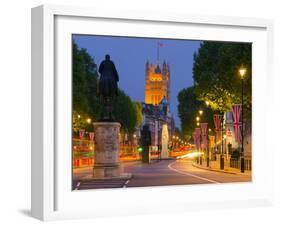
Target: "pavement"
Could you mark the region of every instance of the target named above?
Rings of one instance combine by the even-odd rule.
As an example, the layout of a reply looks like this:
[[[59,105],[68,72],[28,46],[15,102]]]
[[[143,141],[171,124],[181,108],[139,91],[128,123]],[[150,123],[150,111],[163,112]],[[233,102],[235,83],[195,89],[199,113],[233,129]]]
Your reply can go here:
[[[220,169],[220,164],[219,160],[215,161],[211,161],[209,162],[209,166],[207,166],[207,162],[205,161],[202,162],[202,165],[195,162],[194,161],[193,166],[198,168],[212,171],[226,173],[233,174],[246,175],[250,177],[252,172],[250,171],[245,170],[244,173],[241,173],[241,170],[236,168],[229,167],[226,161],[225,160],[225,164],[224,169]]]
[[[238,182],[251,182],[251,174],[238,174],[228,173],[201,168],[194,165],[194,159],[188,159],[156,160],[148,164],[143,163],[139,161],[122,163],[124,173],[128,173],[132,174],[132,177],[128,179],[123,178],[119,178],[107,180],[102,179],[98,180],[86,180],[82,179],[92,175],[92,167],[83,168],[75,171],[73,177],[73,190],[108,188],[124,188],[137,187],[178,185],[205,184],[216,184]]]

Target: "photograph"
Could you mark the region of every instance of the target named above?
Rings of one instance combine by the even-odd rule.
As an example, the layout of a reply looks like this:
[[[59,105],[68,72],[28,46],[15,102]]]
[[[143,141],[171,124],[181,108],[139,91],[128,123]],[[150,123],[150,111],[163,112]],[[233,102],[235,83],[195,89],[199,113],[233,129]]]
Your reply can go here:
[[[72,34],[72,72],[72,151],[72,161],[70,166],[72,170],[72,191],[76,190],[126,188],[157,186],[238,183],[252,183],[252,43],[204,40],[173,39],[169,38],[110,36],[100,35]]]

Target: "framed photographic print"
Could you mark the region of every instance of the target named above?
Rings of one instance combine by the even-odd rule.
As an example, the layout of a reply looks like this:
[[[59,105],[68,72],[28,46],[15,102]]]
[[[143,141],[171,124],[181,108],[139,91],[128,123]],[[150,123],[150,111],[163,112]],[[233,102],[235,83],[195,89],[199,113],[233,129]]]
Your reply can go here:
[[[271,105],[270,98],[272,79],[272,21],[259,19],[150,13],[111,11],[60,6],[45,5],[32,9],[32,216],[44,220],[137,214],[216,208],[243,207],[269,205],[272,201],[272,179],[266,175],[272,168],[272,150],[267,150],[267,110]]]

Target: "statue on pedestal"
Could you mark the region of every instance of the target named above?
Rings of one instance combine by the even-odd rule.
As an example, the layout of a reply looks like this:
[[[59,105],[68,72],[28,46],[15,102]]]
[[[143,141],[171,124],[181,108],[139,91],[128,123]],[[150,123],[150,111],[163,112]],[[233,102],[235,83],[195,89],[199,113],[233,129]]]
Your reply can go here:
[[[100,77],[98,85],[99,95],[101,99],[103,108],[102,112],[102,116],[100,120],[101,121],[106,122],[110,122],[114,121],[113,118],[112,113],[113,109],[113,105],[112,100],[113,102],[114,97],[118,95],[118,87],[117,83],[119,79],[118,73],[114,64],[110,59],[110,55],[107,54],[105,57],[105,60],[102,61],[99,67],[99,69]]]
[[[99,67],[100,78],[98,83],[99,95],[101,99],[102,103],[102,116],[99,121],[94,123],[95,141],[95,147],[96,145],[94,156],[93,175],[92,179],[95,180],[95,179],[126,178],[130,178],[132,175],[123,172],[119,157],[120,155],[119,136],[121,125],[119,122],[114,122],[112,115],[113,105],[113,100],[118,94],[118,89],[117,82],[119,81],[119,77],[116,69],[114,63],[110,60],[110,56],[106,54],[104,62],[103,60]]]

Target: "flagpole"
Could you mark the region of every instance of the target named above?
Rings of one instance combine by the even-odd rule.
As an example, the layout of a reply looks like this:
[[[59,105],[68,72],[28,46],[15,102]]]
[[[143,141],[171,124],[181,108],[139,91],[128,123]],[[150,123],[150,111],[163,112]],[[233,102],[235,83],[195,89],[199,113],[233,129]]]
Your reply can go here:
[[[157,43],[157,60],[159,64],[159,40]]]
[[[222,169],[223,171],[224,167],[224,150],[223,146],[224,148],[223,144],[224,146],[223,139],[224,139],[223,136],[223,131],[224,133],[223,129],[224,113],[225,112],[222,112],[221,117],[221,147],[220,162],[220,169]]]

